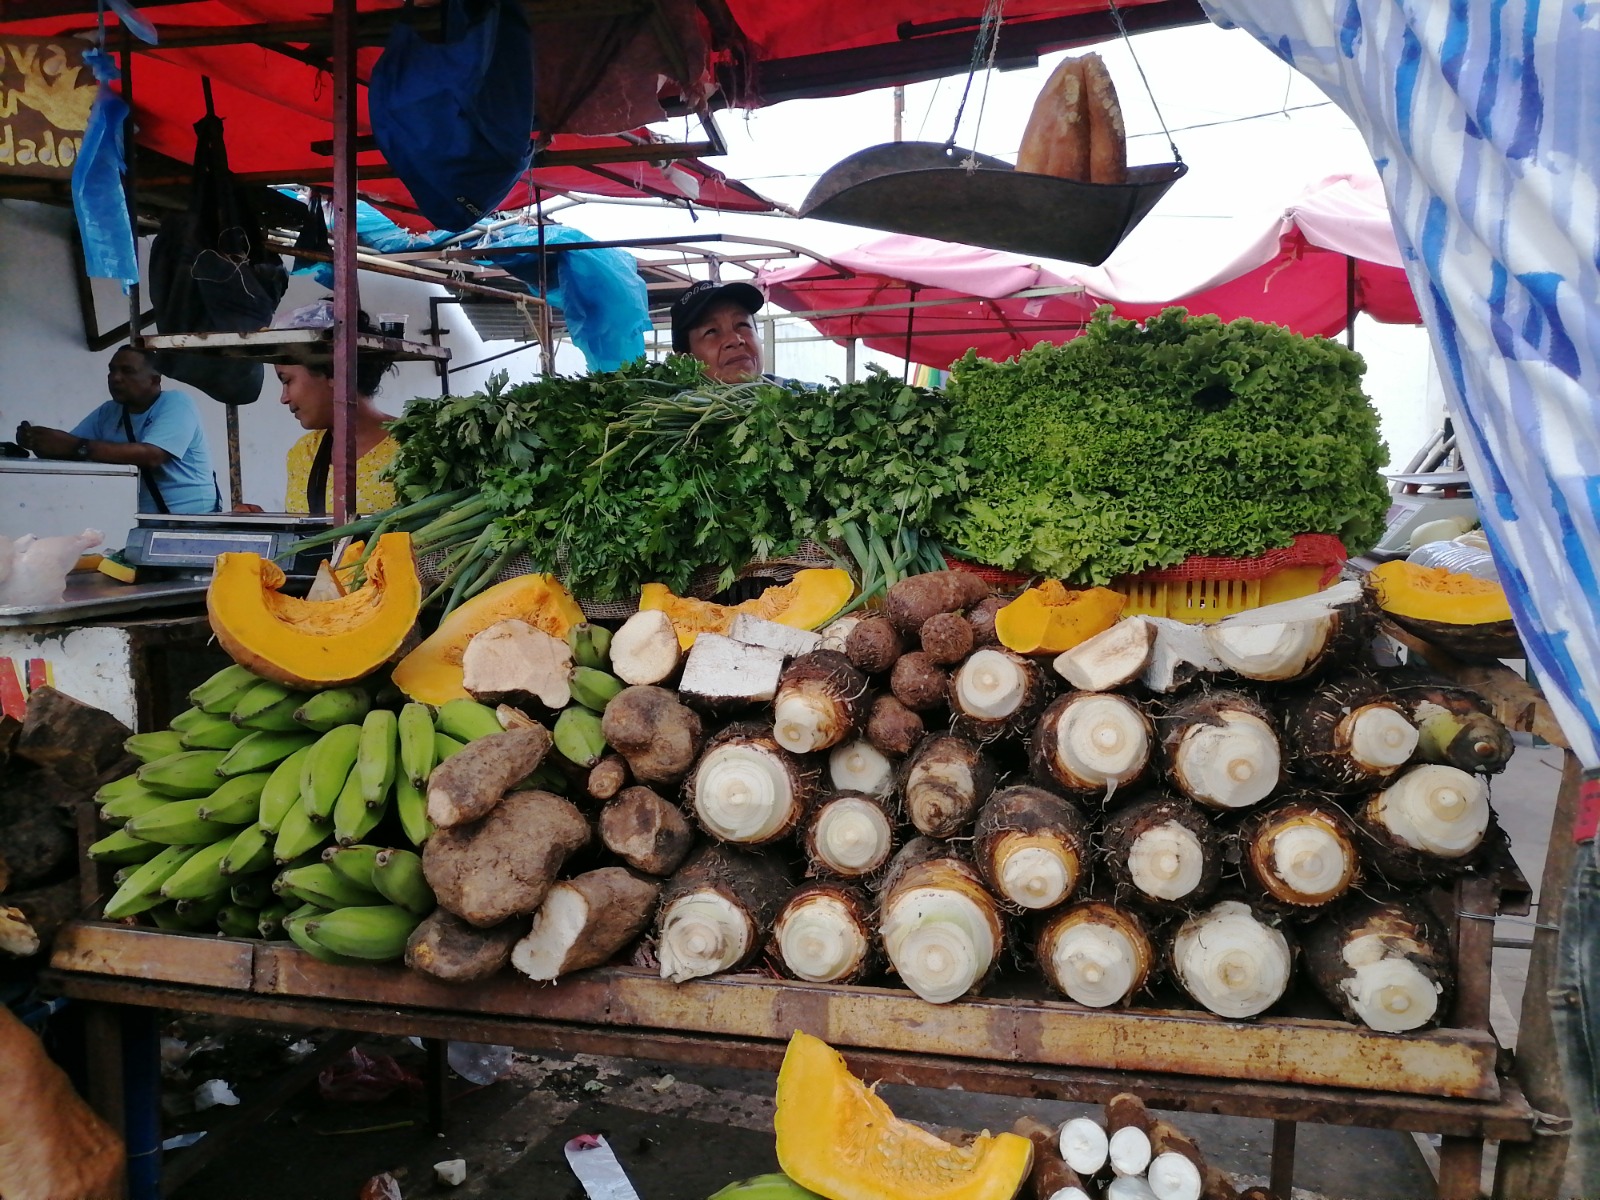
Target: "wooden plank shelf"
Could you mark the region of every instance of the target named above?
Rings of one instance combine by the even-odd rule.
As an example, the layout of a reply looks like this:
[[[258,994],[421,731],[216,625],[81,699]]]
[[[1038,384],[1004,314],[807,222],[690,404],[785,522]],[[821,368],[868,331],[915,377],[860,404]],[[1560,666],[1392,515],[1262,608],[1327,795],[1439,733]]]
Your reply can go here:
[[[842,1048],[933,1056],[1015,1066],[1119,1071],[1478,1100],[1500,1099],[1495,1040],[1483,1029],[1439,1029],[1407,1035],[1381,1033],[1341,1022],[1290,1018],[1238,1022],[1192,1011],[1087,1009],[1061,1001],[982,998],[935,1006],[897,989],[805,984],[754,975],[722,976],[675,985],[638,968],[598,968],[543,987],[507,974],[466,988],[450,986],[395,966],[331,967],[287,944],[170,933],[80,921],[59,934],[51,964],[69,995],[77,974],[231,990],[269,1001],[375,1005],[403,1010],[613,1030],[745,1039],[779,1045],[800,1028]]]
[[[248,332],[230,332],[154,335],[143,338],[143,345],[150,350],[208,354],[274,364],[303,364],[332,361],[332,329],[272,329]],[[359,332],[356,337],[356,350],[380,354],[393,361],[448,361],[452,355],[447,347]]]

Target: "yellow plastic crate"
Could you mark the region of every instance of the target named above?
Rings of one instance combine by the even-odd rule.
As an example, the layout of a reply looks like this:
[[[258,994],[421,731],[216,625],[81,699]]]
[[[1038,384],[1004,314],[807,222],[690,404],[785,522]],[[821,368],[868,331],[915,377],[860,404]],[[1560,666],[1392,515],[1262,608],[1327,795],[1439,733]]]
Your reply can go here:
[[[1320,590],[1325,567],[1314,565],[1281,568],[1260,579],[1197,579],[1175,582],[1155,582],[1127,576],[1113,585],[1129,597],[1123,615],[1164,617],[1188,623],[1213,621],[1254,608],[1313,594]]]

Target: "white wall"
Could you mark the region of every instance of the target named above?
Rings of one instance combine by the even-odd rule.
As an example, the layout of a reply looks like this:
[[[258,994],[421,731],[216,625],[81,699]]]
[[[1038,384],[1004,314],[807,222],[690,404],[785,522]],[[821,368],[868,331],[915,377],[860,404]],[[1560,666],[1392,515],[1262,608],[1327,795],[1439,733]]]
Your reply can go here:
[[[104,371],[115,347],[98,352],[88,351],[77,299],[70,237],[73,217],[69,209],[13,200],[0,200],[0,440],[12,440],[19,421],[68,428],[107,397]],[[279,387],[269,367],[261,400],[240,410],[242,478],[246,500],[280,511],[284,501],[286,451],[302,430],[278,401]],[[420,341],[429,322],[428,296],[444,294],[443,288],[362,272],[361,304],[371,315],[391,311],[409,314],[408,335]],[[33,506],[34,531],[42,535],[76,532],[87,522],[108,533],[108,544],[117,545],[129,523],[123,489],[110,487],[56,518],[67,527],[57,527],[50,510]],[[410,397],[439,395],[440,384],[430,364],[410,362],[386,377],[378,398],[384,411],[397,415]],[[481,342],[457,306],[440,307],[440,321],[455,364],[466,364],[516,346],[514,342]],[[479,389],[492,371],[506,369],[514,381],[537,375],[540,353],[535,346],[484,366],[451,371],[452,392]],[[187,389],[196,396],[225,498],[227,494],[225,407]],[[111,328],[127,319],[127,303],[116,284],[98,280],[94,286],[99,328]],[[327,294],[307,277],[295,276],[279,310],[284,311]],[[10,510],[25,500],[10,476],[0,477],[0,504]],[[583,370],[582,357],[568,344],[558,351],[557,368],[567,373]],[[86,490],[100,486],[83,480]]]

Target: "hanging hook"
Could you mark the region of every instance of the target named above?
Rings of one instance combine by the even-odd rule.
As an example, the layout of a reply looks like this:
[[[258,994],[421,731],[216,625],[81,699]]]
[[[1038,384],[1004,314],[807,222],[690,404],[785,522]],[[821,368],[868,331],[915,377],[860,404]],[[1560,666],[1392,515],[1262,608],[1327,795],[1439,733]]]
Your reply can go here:
[[[1183,160],[1156,100],[1155,95],[1137,55],[1116,0],[1107,0],[1112,17],[1122,41],[1126,44],[1130,55],[1139,74],[1163,132],[1167,137],[1174,163],[1182,164]]]
[[[997,50],[999,29],[1005,0],[987,0],[975,40],[968,73],[951,132],[944,145],[947,151],[955,145],[959,129],[974,77],[982,64],[984,69],[992,72]],[[984,99],[980,104],[979,123],[981,127],[982,111],[986,98],[988,82],[986,78]],[[969,158],[966,164],[969,171],[976,168],[976,160]]]

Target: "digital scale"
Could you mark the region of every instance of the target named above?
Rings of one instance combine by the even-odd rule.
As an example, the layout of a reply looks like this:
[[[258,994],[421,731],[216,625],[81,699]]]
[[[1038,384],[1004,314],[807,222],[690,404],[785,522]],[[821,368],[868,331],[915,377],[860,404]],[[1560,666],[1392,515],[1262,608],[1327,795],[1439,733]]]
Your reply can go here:
[[[1477,507],[1470,494],[1470,484],[1464,471],[1448,472],[1398,473],[1385,476],[1399,489],[1391,498],[1384,535],[1367,555],[1377,561],[1405,557],[1410,551],[1411,534],[1421,525],[1440,519],[1466,517],[1478,521]]]
[[[329,546],[294,554],[290,550],[297,542],[331,528],[331,519],[325,515],[225,512],[206,514],[137,514],[135,527],[129,531],[125,557],[136,566],[197,573],[209,579],[218,553],[248,552],[277,563],[288,576],[312,576],[329,551]]]

